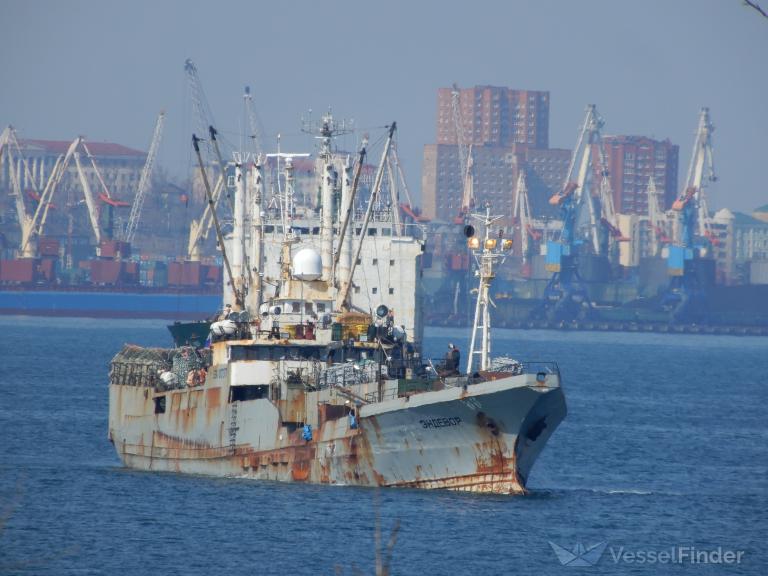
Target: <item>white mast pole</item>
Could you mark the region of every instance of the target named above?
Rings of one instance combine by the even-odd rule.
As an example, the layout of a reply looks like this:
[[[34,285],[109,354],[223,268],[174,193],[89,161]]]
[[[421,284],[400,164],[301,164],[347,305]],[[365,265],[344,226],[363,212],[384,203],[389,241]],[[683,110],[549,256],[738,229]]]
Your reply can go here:
[[[235,181],[236,185],[235,190],[233,221],[232,252],[232,269],[236,292],[244,294],[244,261],[245,253],[244,246],[245,240],[244,227],[245,205],[245,175],[242,168],[242,163],[235,163]]]
[[[322,278],[327,282],[332,282],[333,238],[333,194],[334,180],[333,176],[334,170],[332,161],[331,144],[331,125],[332,119],[330,115],[325,115],[323,119],[321,134],[321,146],[320,157],[322,161],[321,204],[322,217],[321,222],[321,240]]]
[[[344,165],[342,181],[341,204],[341,214],[346,215],[350,209],[352,200],[352,166],[348,155]],[[353,234],[347,232],[342,239],[341,245],[336,248],[340,250],[339,269],[336,277],[343,278],[348,277],[351,261],[352,240]],[[343,217],[338,220],[341,222]]]
[[[491,234],[491,224],[501,218],[500,216],[490,216],[490,206],[486,204],[486,214],[481,216],[475,214],[471,216],[483,222],[485,229],[483,239],[471,246],[476,250],[474,254],[478,265],[479,286],[467,364],[467,374],[472,375],[475,355],[480,355],[479,371],[487,371],[490,367],[491,342],[490,337],[491,326],[489,306],[491,302],[489,292],[490,285],[495,277],[494,263],[505,259],[507,251],[511,248],[511,244],[505,240],[493,238]],[[476,350],[478,330],[480,333],[480,349]],[[497,246],[500,241],[502,246]],[[480,240],[474,238],[470,240]]]
[[[262,302],[263,262],[262,212],[264,176],[262,158],[259,154],[251,169],[251,177],[249,181],[251,188],[251,204],[250,263],[253,268],[253,288],[247,296],[248,308],[252,315],[258,314],[259,309]]]

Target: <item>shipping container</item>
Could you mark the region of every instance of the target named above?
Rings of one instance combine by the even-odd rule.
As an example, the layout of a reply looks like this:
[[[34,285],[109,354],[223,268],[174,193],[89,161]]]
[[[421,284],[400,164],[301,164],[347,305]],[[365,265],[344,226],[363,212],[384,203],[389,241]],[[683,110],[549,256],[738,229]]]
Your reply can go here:
[[[16,284],[23,283],[33,283],[36,279],[36,271],[39,260],[34,258],[27,258],[25,259],[9,259],[0,261],[0,282]]]
[[[90,264],[90,282],[97,285],[115,285],[120,282],[122,267],[121,262],[113,260],[93,260]]]
[[[201,286],[201,266],[199,262],[171,262],[168,268],[168,286]]]
[[[58,257],[60,247],[60,243],[58,239],[50,237],[40,237],[38,241],[38,252],[40,256],[45,257],[45,256],[52,257]]]
[[[131,257],[131,248],[129,243],[115,240],[106,240],[101,242],[99,254],[101,258],[105,258],[126,259]]]

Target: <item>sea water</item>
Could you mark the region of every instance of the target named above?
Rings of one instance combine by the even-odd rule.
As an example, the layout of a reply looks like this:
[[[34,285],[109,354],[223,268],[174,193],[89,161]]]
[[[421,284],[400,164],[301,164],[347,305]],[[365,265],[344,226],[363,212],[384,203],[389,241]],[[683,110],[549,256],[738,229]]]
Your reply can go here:
[[[102,575],[146,575],[375,574],[377,515],[385,551],[395,524],[400,526],[391,554],[392,575],[620,574],[765,574],[768,567],[768,339],[722,336],[498,330],[494,333],[493,353],[525,360],[556,360],[561,368],[569,413],[549,442],[530,476],[528,497],[507,497],[405,489],[373,489],[286,484],[132,471],[122,467],[107,437],[109,361],[125,342],[162,347],[171,341],[162,321],[2,317],[0,327],[0,574]],[[429,329],[427,355],[442,356],[452,340],[466,358],[468,330]]]

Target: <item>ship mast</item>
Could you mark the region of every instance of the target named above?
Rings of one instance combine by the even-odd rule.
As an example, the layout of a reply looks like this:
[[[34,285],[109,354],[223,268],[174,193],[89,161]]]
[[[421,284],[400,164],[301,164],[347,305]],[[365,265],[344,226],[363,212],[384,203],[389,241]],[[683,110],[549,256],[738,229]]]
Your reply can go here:
[[[247,182],[250,186],[250,197],[251,204],[250,211],[251,215],[250,250],[250,262],[253,274],[253,288],[247,295],[247,308],[255,314],[257,314],[262,302],[263,278],[263,234],[262,205],[264,193],[263,188],[264,181],[263,162],[263,156],[258,154],[251,168],[250,177]]]
[[[247,294],[247,288],[248,284],[246,279],[249,272],[246,262],[245,236],[245,217],[246,207],[245,172],[242,164],[238,161],[235,165],[235,192],[233,218],[232,249],[232,260],[231,264],[235,291],[244,298]]]
[[[221,249],[224,266],[229,282],[232,287],[235,298],[235,310],[239,311],[243,309],[245,303],[243,293],[238,290],[238,284],[234,276],[226,250],[223,233],[215,209],[215,202],[205,169],[205,166],[200,152],[199,139],[194,133],[192,139],[193,143],[193,147],[197,157],[204,186],[206,192],[211,213],[217,236],[217,241]]]
[[[396,122],[393,122],[389,127],[388,135],[377,171],[373,187],[370,194],[368,205],[361,227],[360,235],[351,263],[348,275],[342,282],[340,290],[337,296],[337,307],[341,309],[349,309],[348,297],[357,264],[366,235],[368,226],[372,215],[375,202],[379,195],[386,163],[396,126]]]
[[[307,121],[302,131],[313,135],[320,140],[319,158],[321,166],[321,198],[320,202],[321,216],[321,237],[322,279],[330,285],[333,281],[332,275],[333,267],[333,245],[334,233],[333,229],[334,213],[334,193],[336,188],[338,175],[334,163],[332,148],[332,140],[336,137],[352,132],[345,121],[339,122],[334,120],[330,110],[322,116],[319,126],[313,126]]]
[[[480,221],[484,227],[484,235],[482,239],[474,235],[474,229],[471,225],[465,226],[465,233],[468,237],[468,244],[475,258],[477,265],[476,274],[479,278],[479,284],[469,352],[468,357],[467,374],[473,374],[474,359],[476,355],[480,355],[480,362],[478,370],[483,371],[490,369],[490,357],[491,349],[490,332],[491,326],[489,305],[493,305],[489,292],[490,286],[495,276],[494,266],[504,261],[512,246],[512,240],[491,237],[491,225],[503,217],[490,215],[490,205],[486,204],[485,214],[471,214],[472,218]]]

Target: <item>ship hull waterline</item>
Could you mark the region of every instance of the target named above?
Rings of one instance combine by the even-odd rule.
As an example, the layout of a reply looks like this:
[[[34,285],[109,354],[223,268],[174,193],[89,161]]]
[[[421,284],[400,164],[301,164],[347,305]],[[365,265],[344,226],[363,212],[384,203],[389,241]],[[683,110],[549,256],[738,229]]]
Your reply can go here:
[[[459,387],[427,392],[360,406],[355,428],[346,416],[323,420],[307,441],[301,427],[292,430],[280,425],[279,409],[268,399],[228,402],[230,386],[178,389],[165,394],[168,411],[154,415],[156,395],[150,388],[110,385],[110,437],[123,464],[134,469],[317,484],[442,489],[481,493],[524,494],[529,471],[549,438],[566,414],[565,400],[557,375],[549,375],[548,381],[538,382],[533,375],[520,375]]]

